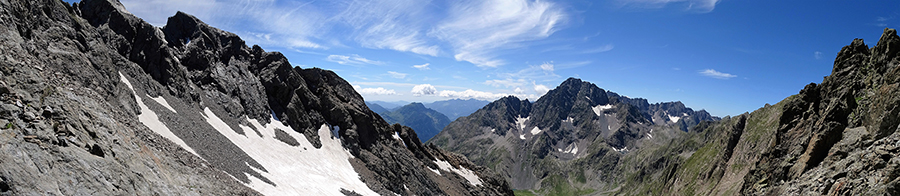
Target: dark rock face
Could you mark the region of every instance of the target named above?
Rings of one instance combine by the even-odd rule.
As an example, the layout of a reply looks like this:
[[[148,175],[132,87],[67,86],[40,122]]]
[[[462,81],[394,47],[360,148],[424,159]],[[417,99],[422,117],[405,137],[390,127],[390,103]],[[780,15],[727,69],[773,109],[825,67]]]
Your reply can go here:
[[[316,149],[323,146],[318,130],[324,125],[340,127],[336,135],[354,158],[348,160],[368,188],[379,194],[424,195],[512,195],[504,179],[486,169],[475,165],[460,156],[422,144],[410,127],[389,125],[366,107],[361,96],[343,79],[328,70],[294,68],[280,52],[266,52],[258,46],[248,47],[237,35],[214,28],[185,13],[176,13],[163,28],[155,27],[128,13],[117,0],[88,0],[72,5],[55,0],[28,1],[0,0],[0,29],[10,33],[0,37],[0,145],[0,194],[99,195],[254,195],[259,194],[246,186],[252,177],[276,187],[275,181],[264,176],[269,172],[261,160],[256,160],[209,122],[212,113],[237,134],[249,137],[264,137],[252,123],[270,124],[273,118],[304,135],[297,139],[280,128],[271,136],[292,147],[307,141]],[[475,186],[454,172],[434,173],[429,169],[438,169],[437,161],[448,161],[452,167],[471,170],[483,183]],[[147,109],[172,135],[162,135],[136,116],[149,115]]]
[[[669,137],[687,133],[683,130],[705,120],[718,120],[704,111],[694,111],[678,102],[650,104],[644,99],[632,99],[602,89],[593,84],[571,77],[533,103],[510,96],[491,103],[469,116],[459,118],[428,142],[435,145],[464,155],[475,163],[498,171],[511,182],[513,188],[542,190],[557,194],[573,194],[580,191],[587,192],[601,188],[614,188],[615,181],[608,180],[614,173],[619,158],[630,150],[667,141]],[[575,192],[558,192],[560,186]]]

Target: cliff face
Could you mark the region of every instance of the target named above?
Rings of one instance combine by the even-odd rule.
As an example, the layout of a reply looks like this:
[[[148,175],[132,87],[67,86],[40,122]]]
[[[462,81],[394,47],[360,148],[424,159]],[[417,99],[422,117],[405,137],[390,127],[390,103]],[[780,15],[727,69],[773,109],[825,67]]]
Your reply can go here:
[[[267,52],[257,46],[249,47],[236,35],[209,26],[184,12],[170,17],[166,27],[155,27],[132,15],[116,0],[87,0],[71,5],[55,0],[28,1],[0,0],[0,40],[0,125],[0,192],[14,194],[85,195],[135,194],[140,195],[158,193],[176,195],[314,194],[489,195],[512,194],[506,182],[485,168],[476,166],[461,156],[423,145],[411,128],[389,125],[366,107],[361,96],[345,81],[331,71],[293,67],[281,53]]]
[[[869,49],[861,39],[853,40],[850,45],[844,47],[836,57],[832,74],[824,78],[823,83],[806,85],[800,92],[774,105],[768,105],[753,112],[725,119],[717,123],[695,128],[702,133],[677,140],[672,145],[656,149],[642,150],[662,152],[655,156],[663,164],[646,164],[633,168],[641,174],[624,180],[622,193],[629,195],[639,194],[716,195],[900,195],[900,138],[898,114],[900,110],[900,54],[900,39],[894,29],[885,29],[876,46]],[[692,141],[703,144],[692,148],[675,147],[676,142]],[[690,156],[673,156],[690,152]]]

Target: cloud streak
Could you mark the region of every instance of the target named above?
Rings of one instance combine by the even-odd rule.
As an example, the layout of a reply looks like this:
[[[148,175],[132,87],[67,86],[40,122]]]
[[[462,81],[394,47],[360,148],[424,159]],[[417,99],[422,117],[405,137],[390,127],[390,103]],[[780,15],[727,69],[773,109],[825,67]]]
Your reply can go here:
[[[167,17],[180,10],[196,16],[207,23],[237,33],[250,44],[258,44],[267,47],[326,49],[356,45],[367,48],[392,50],[430,56],[448,55],[459,61],[469,62],[480,67],[496,67],[507,63],[500,58],[499,51],[527,46],[528,42],[545,38],[560,29],[567,19],[567,15],[561,7],[551,2],[536,0],[470,0],[437,2],[413,0],[344,0],[303,2],[297,1],[247,0],[121,0],[132,12],[155,25],[164,25]],[[440,8],[434,4],[447,4]]]
[[[358,55],[352,55],[348,56],[342,55],[330,55],[325,59],[328,61],[333,62],[344,65],[362,65],[366,64],[375,65],[382,65],[385,63],[383,62],[377,61],[364,58]]]
[[[496,59],[495,51],[520,46],[525,42],[545,38],[549,36],[559,29],[561,24],[566,21],[567,15],[553,3],[544,1],[516,0],[471,0],[467,1],[460,1],[450,7],[449,16],[433,29],[428,34],[451,44],[454,54],[454,58],[459,61],[466,61],[481,67],[496,67],[506,63],[502,60]]]
[[[666,7],[670,5],[674,4],[678,6],[682,6],[685,11],[691,11],[695,12],[704,13],[710,12],[714,10],[716,5],[721,1],[719,0],[619,0],[623,5],[643,8],[650,9],[658,9]]]
[[[353,86],[359,94],[366,95],[399,95],[395,90],[391,89],[386,89],[381,87],[375,88],[362,88],[361,86],[355,85]]]
[[[408,74],[391,71],[388,71],[388,74],[393,78],[400,79],[404,79],[407,75]]]
[[[698,72],[702,75],[713,78],[720,79],[728,79],[733,78],[738,76],[736,75],[730,74],[717,71],[713,69],[708,69]]]
[[[428,70],[431,68],[427,67],[431,64],[429,63],[425,63],[425,64],[418,65],[414,65],[411,67],[421,70]]]

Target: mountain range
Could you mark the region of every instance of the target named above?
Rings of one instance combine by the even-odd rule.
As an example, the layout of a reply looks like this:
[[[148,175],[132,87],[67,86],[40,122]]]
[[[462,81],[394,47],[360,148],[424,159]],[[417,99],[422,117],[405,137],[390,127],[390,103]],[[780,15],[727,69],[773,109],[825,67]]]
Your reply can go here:
[[[459,118],[460,117],[469,115],[491,102],[481,100],[473,99],[451,99],[449,100],[437,101],[430,103],[426,103],[424,107],[430,108],[439,112],[447,116],[451,121]]]
[[[380,104],[390,104],[394,102],[375,101],[371,102],[367,101],[365,103],[370,109],[383,117],[385,121],[391,124],[396,123],[410,127],[416,130],[421,141],[427,141],[442,130],[446,126],[450,123],[451,119],[455,120],[457,117],[468,115],[490,102],[473,99],[464,100],[460,99],[450,99],[452,100],[437,101],[425,104],[419,103],[412,103],[396,108],[386,109]],[[455,116],[447,118],[448,113]]]
[[[422,103],[415,103],[415,102],[390,111],[386,111],[378,114],[386,121],[391,124],[396,123],[409,127],[415,130],[420,141],[427,141],[442,130],[446,126],[450,123],[450,119],[439,112],[425,107]],[[380,107],[376,103],[375,107]]]
[[[626,98],[599,88],[592,84],[571,78],[533,103],[508,96],[492,103],[470,115],[454,121],[428,143],[462,154],[477,164],[494,170],[509,181],[518,195],[823,195],[900,195],[900,106],[900,39],[894,29],[886,28],[875,46],[870,48],[860,39],[855,39],[838,53],[830,74],[820,84],[810,83],[798,92],[773,105],[767,104],[755,111],[719,119],[702,111],[692,111],[679,102],[648,104],[646,100]]]
[[[0,92],[0,195],[410,195],[513,195],[505,180],[488,169],[475,165],[462,156],[422,144],[414,130],[406,126],[390,125],[365,105],[363,99],[349,83],[330,70],[294,67],[280,52],[267,52],[258,46],[249,46],[237,35],[209,26],[193,16],[180,12],[169,18],[164,27],[156,27],[132,15],[118,0],[85,0],[71,5],[58,0],[2,0],[0,7]]]
[[[475,163],[495,170],[508,179],[514,189],[539,189],[549,182],[554,182],[570,174],[578,174],[577,181],[589,184],[585,187],[603,186],[598,182],[609,177],[605,175],[589,175],[611,169],[608,160],[634,149],[683,134],[685,129],[702,121],[719,120],[702,110],[695,111],[678,102],[673,102],[650,104],[644,99],[625,97],[575,78],[570,78],[533,103],[510,96],[493,102],[472,114],[454,121],[428,143],[465,155]],[[614,149],[617,153],[609,155],[597,154],[601,149]],[[575,190],[589,192],[589,188]]]

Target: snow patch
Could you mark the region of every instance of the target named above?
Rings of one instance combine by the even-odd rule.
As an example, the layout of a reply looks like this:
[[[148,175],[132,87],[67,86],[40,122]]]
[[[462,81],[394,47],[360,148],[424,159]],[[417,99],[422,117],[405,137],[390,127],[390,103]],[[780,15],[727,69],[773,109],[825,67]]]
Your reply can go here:
[[[165,98],[161,96],[159,97],[153,98],[155,97],[150,97],[150,98],[158,103],[168,109],[174,113],[177,113],[177,111],[169,105]]]
[[[607,104],[605,105],[599,105],[592,107],[593,110],[595,114],[599,116],[601,115],[603,111],[615,108],[615,106],[613,105]]]
[[[401,137],[399,136],[399,132],[395,132],[392,136],[393,138],[397,140],[401,140]]]
[[[269,124],[261,125],[258,120],[246,118],[250,123],[254,127],[261,133],[261,137],[255,134],[240,135],[234,131],[208,108],[205,108],[202,114],[206,121],[219,132],[260,164],[269,172],[263,171],[259,168],[252,168],[266,178],[272,181],[275,185],[266,183],[249,175],[251,182],[245,185],[265,195],[343,195],[339,190],[343,188],[365,195],[378,195],[362,182],[348,160],[353,156],[342,147],[339,139],[331,137],[331,128],[326,124],[321,125],[317,133],[320,137],[322,147],[318,149],[312,146],[305,136],[295,131],[291,128],[272,118]],[[299,142],[300,146],[291,146],[275,139],[275,128],[282,130]],[[251,130],[249,126],[239,125],[240,129]]]
[[[442,170],[455,172],[464,178],[471,184],[474,186],[477,186],[483,184],[482,180],[472,171],[468,169],[461,166],[460,165],[460,169],[457,169],[452,166],[449,162],[441,160],[436,160],[438,161],[434,161],[439,167]]]
[[[565,120],[563,120],[563,122],[574,123],[574,119],[571,117],[567,117],[567,119]]]
[[[619,152],[626,152],[628,151],[627,147],[624,147],[620,149],[618,149],[614,147],[612,147],[614,151]]]
[[[571,143],[573,144],[570,144],[566,151],[565,152],[565,153],[576,154],[577,154],[578,150],[578,145],[577,147],[576,143]]]
[[[651,139],[654,137],[649,133],[647,133],[647,135],[649,138],[647,139]]]
[[[494,129],[493,127],[491,130],[492,133],[496,131],[495,127]]]
[[[674,122],[678,122],[679,121],[681,117],[677,116],[675,116],[667,115],[670,121]]]
[[[538,134],[543,130],[541,130],[536,126],[530,131],[532,135],[536,135]]]
[[[521,140],[525,140],[526,139],[524,134],[523,134],[519,135],[519,136]]]
[[[683,116],[688,116],[688,114],[687,113],[683,113],[682,117]]]
[[[427,168],[433,172],[439,175],[441,175],[440,171],[436,169],[433,169],[426,167]]]
[[[153,131],[158,134],[164,137],[188,151],[198,157],[203,158],[191,148],[182,140],[169,129],[167,127],[164,123],[160,121],[158,115],[153,111],[146,106],[142,99],[135,91],[132,85],[125,77],[120,71],[119,73],[121,82],[125,83],[132,92],[134,96],[137,103],[141,110],[141,114],[138,115],[139,121]]]
[[[394,134],[393,132],[392,138],[394,138],[394,139],[399,141],[400,142],[405,146],[403,147],[407,147],[406,143],[402,139],[399,135],[399,132],[395,132]]]
[[[526,121],[530,119],[530,117],[522,118],[519,115],[516,119],[516,123],[519,128],[519,130],[524,131],[526,127]]]

